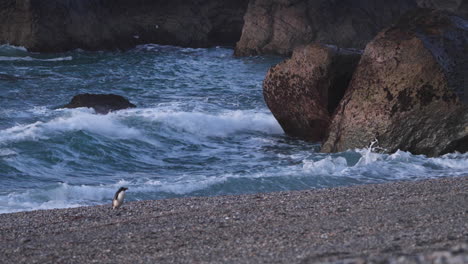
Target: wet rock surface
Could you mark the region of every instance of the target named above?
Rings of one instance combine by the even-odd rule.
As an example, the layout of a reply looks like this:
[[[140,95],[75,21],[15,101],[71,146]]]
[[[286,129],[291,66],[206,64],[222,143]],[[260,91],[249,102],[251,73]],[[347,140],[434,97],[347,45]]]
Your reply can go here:
[[[201,1],[176,0],[172,1],[157,0],[153,1],[144,0],[0,0],[0,43],[27,47],[31,51],[50,52],[65,51],[79,48],[89,50],[120,49],[127,49],[139,44],[151,43],[192,47],[206,47],[220,45],[227,45],[234,46],[240,37],[243,24],[243,18],[247,5],[247,0],[233,1],[221,1],[217,0]]]
[[[342,98],[361,55],[360,50],[340,49],[334,46],[329,46],[318,44],[311,44],[296,49],[291,58],[271,68],[267,74],[263,86],[263,95],[269,108],[282,127],[286,134],[314,141],[321,141],[325,135],[329,125],[332,114]]]
[[[129,263],[216,263],[225,262],[248,263],[299,263],[336,262],[341,260],[358,259],[370,263],[374,258],[388,261],[399,256],[410,258],[420,255],[429,256],[435,252],[446,251],[453,253],[453,257],[468,256],[465,251],[452,252],[454,246],[468,244],[468,177],[461,177],[413,182],[407,182],[329,189],[235,196],[201,197],[125,203],[120,210],[112,210],[110,204],[99,206],[15,213],[11,214],[0,214],[0,263]],[[131,198],[131,188],[126,195]]]
[[[73,97],[70,103],[62,107],[67,108],[75,108],[84,107],[93,108],[97,114],[106,114],[113,111],[137,107],[131,103],[125,98],[121,96],[112,94],[91,94],[85,93],[87,94],[80,94]]]
[[[349,149],[367,147],[373,140],[378,140],[378,146],[389,152],[393,152],[399,149],[418,154],[434,156],[456,151],[463,152],[468,151],[468,88],[465,76],[468,68],[468,57],[466,51],[468,43],[468,21],[451,13],[426,9],[420,9],[410,12],[402,17],[397,24],[381,32],[366,48],[348,89],[333,119],[328,136],[322,148],[323,152],[337,152]]]

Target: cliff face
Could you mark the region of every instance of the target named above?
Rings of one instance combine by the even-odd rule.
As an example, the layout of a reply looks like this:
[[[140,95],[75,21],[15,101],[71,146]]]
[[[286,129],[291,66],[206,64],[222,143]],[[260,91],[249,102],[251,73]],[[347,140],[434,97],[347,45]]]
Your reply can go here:
[[[151,43],[195,47],[203,47],[219,45],[233,45],[240,37],[243,24],[243,17],[247,7],[248,0],[233,1],[223,0],[197,0],[193,1],[185,0],[166,1],[162,0],[15,0],[0,0],[0,43],[7,43],[26,47],[30,50],[47,52],[69,50],[79,48],[91,50],[110,49],[125,49],[140,44]]]
[[[243,56],[263,54],[273,54],[290,55],[295,47],[313,42],[318,42],[335,45],[346,48],[363,48],[379,31],[388,26],[406,12],[417,7],[433,8],[452,11],[462,16],[468,14],[468,6],[467,1],[459,0],[396,0],[392,1],[380,0],[276,0],[251,0],[244,18],[245,22],[240,40],[237,44],[235,52],[237,56]]]
[[[331,44],[343,47],[363,48],[379,31],[408,10],[417,7],[415,0],[397,0],[393,1],[379,0],[344,0],[340,1],[318,0],[279,0],[275,1],[267,0],[251,0],[244,19],[245,23],[241,38],[236,47],[236,55],[241,56],[261,54],[274,54],[289,55],[296,46],[317,41],[326,44]]]
[[[461,0],[313,0],[174,0],[170,1],[160,0],[0,0],[0,44],[8,43],[25,47],[33,51],[62,51],[79,48],[90,50],[115,49],[126,49],[139,44],[150,43],[191,47],[205,47],[219,45],[235,46],[237,40],[236,55],[277,54],[290,55],[295,47],[316,41],[341,47],[362,48],[382,29],[388,26],[402,14],[412,8],[421,7],[449,10],[463,16],[468,16],[468,2]]]

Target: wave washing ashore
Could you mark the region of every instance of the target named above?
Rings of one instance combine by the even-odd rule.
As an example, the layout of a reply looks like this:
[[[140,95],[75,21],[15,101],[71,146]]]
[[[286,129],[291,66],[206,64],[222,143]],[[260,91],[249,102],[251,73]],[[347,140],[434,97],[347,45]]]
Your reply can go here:
[[[190,196],[209,196],[309,189],[452,176],[468,175],[468,154],[449,154],[435,159],[399,151],[393,154],[378,154],[369,149],[355,150],[334,154],[317,153],[318,145],[293,139],[285,136],[263,101],[261,85],[268,68],[282,59],[277,57],[233,58],[231,48],[192,49],[153,45],[145,45],[126,52],[90,52],[78,51],[56,54],[31,53],[22,48],[0,45],[0,213],[91,205],[108,204],[119,186],[129,187],[126,201],[149,200]],[[115,93],[129,98],[139,108],[120,111],[106,115],[97,115],[90,109],[60,109],[75,95],[80,93]]]

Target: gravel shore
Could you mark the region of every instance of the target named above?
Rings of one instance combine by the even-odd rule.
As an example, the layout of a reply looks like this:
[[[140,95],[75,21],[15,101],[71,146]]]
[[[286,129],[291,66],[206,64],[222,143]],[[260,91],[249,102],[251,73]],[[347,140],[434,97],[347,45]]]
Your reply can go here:
[[[199,197],[125,203],[120,210],[112,210],[110,204],[99,206],[0,214],[0,263],[234,263],[314,263],[323,262],[358,263],[428,263],[443,259],[451,263],[468,263],[468,176],[411,182],[403,182],[328,189],[234,196]]]

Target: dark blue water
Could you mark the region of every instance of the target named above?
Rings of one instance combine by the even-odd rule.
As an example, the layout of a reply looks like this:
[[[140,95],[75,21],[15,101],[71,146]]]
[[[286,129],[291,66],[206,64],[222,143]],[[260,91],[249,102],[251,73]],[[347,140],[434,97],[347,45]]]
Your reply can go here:
[[[403,152],[388,155],[373,153],[371,149],[355,150],[331,155],[317,153],[318,145],[297,140],[285,136],[263,101],[261,85],[267,69],[282,60],[274,57],[233,58],[233,50],[224,48],[192,49],[152,45],[147,45],[125,52],[87,52],[79,51],[57,54],[44,54],[30,53],[23,49],[9,46],[0,46],[0,213],[28,210],[79,206],[108,203],[119,186],[128,186],[127,200],[159,199],[186,196],[206,196],[307,189],[436,177],[464,175],[468,174],[468,155],[456,153],[437,158],[428,158]],[[85,93],[113,93],[125,96],[139,108],[98,116],[90,109],[59,109],[75,95]]]

